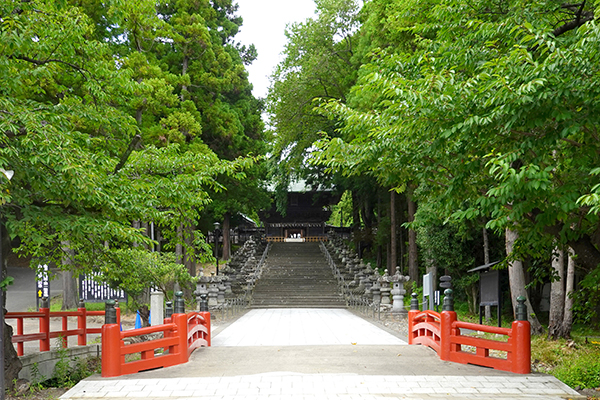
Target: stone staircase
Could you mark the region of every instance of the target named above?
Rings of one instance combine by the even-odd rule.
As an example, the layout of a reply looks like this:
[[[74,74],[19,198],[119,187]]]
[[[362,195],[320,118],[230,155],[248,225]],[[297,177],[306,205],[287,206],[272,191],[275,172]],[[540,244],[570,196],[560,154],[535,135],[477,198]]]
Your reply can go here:
[[[250,308],[346,308],[345,303],[339,292],[336,280],[317,242],[308,242],[304,243],[273,243],[266,260],[261,277],[257,282],[253,292]]]

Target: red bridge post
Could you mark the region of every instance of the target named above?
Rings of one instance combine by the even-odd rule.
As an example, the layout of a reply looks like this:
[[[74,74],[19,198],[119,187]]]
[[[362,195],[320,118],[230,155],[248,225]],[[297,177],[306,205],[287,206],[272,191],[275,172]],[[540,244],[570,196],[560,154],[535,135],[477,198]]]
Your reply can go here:
[[[452,347],[451,339],[453,332],[453,324],[457,319],[457,315],[454,309],[452,294],[453,293],[452,289],[447,289],[443,292],[445,296],[443,302],[442,311],[440,315],[440,359],[444,361],[450,361],[451,357]]]
[[[44,338],[40,340],[39,348],[41,352],[46,351],[50,351],[50,317],[49,300],[46,298],[42,298],[40,307],[39,312],[45,315],[39,319],[39,331],[44,334]]]
[[[408,314],[408,344],[414,344],[414,335],[413,330],[415,317],[419,314],[419,305],[416,293],[411,293],[411,301],[410,306],[411,308]]]
[[[188,345],[188,326],[187,315],[185,312],[185,305],[182,291],[175,292],[174,308],[172,318],[172,322],[177,325],[178,348],[179,356],[180,363],[186,363],[188,360],[188,353],[187,349]]]
[[[85,304],[83,300],[79,300],[77,320],[78,322],[78,329],[80,332],[78,335],[78,345],[83,346],[87,345],[87,318]]]
[[[523,374],[529,374],[531,371],[531,333],[530,324],[527,317],[527,307],[525,304],[525,297],[521,296],[517,297],[516,320],[512,322],[513,347],[513,353],[514,359],[512,365],[512,372]]]
[[[102,327],[101,337],[102,343],[102,359],[101,364],[103,377],[113,377],[121,375],[121,336],[120,327],[117,321],[117,311],[114,306],[116,301],[109,299],[106,303],[105,312],[105,323]]]

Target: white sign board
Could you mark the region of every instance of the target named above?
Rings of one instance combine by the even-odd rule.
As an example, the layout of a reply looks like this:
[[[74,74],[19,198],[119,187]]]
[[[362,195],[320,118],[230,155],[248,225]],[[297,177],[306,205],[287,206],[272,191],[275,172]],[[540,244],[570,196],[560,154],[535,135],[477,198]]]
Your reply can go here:
[[[430,273],[423,276],[423,301],[424,305],[428,305],[428,310],[434,310],[434,302],[433,283],[432,278]]]

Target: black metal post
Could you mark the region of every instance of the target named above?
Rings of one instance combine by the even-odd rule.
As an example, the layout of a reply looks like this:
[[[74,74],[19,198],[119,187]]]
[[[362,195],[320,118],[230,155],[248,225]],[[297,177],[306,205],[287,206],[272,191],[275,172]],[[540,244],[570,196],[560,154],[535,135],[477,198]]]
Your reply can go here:
[[[115,300],[110,299],[106,301],[105,306],[105,324],[116,324],[117,322],[117,315],[115,306],[116,304]]]
[[[216,268],[216,275],[219,275],[219,253],[218,249],[220,232],[219,227],[220,227],[220,223],[216,222],[214,224],[215,228],[214,232],[215,240],[215,248]]]
[[[173,305],[172,301],[167,301],[166,303],[165,314],[165,318],[171,318],[171,317],[173,313]]]
[[[528,320],[527,311],[527,307],[525,303],[526,299],[524,296],[518,296],[517,299],[516,316],[516,320],[521,321],[526,321]]]
[[[446,289],[444,292],[445,297],[444,297],[442,310],[445,311],[454,311],[453,290],[451,289]]]
[[[200,311],[203,312],[207,312],[209,311],[208,307],[207,298],[208,297],[207,294],[203,293],[200,296],[201,300],[200,307]]]
[[[410,307],[411,305],[411,310],[419,310],[419,303],[417,297],[417,293],[412,293],[411,296],[411,300]]]
[[[183,297],[183,291],[179,291],[175,293],[174,310],[175,315],[176,314],[184,314],[185,312],[185,305]]]

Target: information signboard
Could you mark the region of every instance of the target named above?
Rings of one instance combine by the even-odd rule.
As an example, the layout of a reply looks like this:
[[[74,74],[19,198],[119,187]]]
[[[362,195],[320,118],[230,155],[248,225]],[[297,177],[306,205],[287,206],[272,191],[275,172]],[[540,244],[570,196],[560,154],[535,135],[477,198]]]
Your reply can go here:
[[[38,265],[36,279],[36,305],[38,310],[40,307],[41,299],[44,298],[50,299],[50,290],[49,273],[49,269],[48,265],[44,264],[45,265]]]

